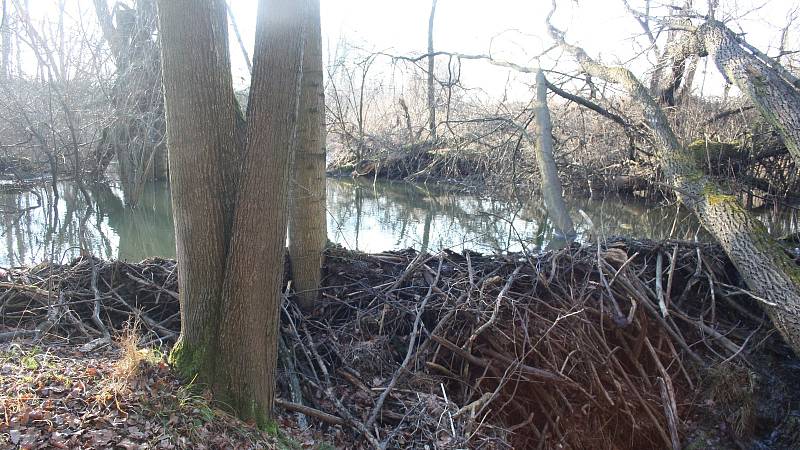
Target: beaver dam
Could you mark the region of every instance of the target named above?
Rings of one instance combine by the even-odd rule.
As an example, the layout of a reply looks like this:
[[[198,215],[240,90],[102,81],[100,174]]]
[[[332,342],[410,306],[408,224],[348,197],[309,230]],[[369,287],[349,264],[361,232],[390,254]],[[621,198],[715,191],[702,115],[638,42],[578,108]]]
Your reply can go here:
[[[284,300],[281,324],[278,407],[297,416],[298,421],[323,429],[331,427],[350,437],[353,447],[414,448],[433,442],[441,448],[792,448],[800,438],[800,395],[797,390],[800,366],[760,308],[762,300],[745,291],[734,268],[717,245],[686,242],[617,239],[536,254],[483,255],[472,252],[419,253],[413,250],[365,254],[334,247],[327,250],[322,307],[305,315],[293,304],[290,286]],[[137,264],[83,257],[64,265],[43,264],[29,269],[10,270],[0,285],[0,341],[23,338],[55,343],[67,340],[91,352],[136,318],[141,326],[141,345],[169,347],[178,335],[180,323],[175,261],[152,258]]]

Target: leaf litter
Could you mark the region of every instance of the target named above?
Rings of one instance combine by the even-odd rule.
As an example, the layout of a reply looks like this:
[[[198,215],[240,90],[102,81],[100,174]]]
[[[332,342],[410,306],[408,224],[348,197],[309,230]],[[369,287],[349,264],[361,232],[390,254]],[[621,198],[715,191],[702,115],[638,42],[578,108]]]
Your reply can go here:
[[[107,346],[87,354],[72,346],[56,346],[45,348],[29,348],[14,342],[0,347],[0,448],[39,449],[46,448],[69,449],[102,448],[133,449],[274,449],[279,447],[278,439],[210,406],[208,394],[197,387],[182,382],[172,375],[162,355],[153,350],[125,349],[124,345]]]

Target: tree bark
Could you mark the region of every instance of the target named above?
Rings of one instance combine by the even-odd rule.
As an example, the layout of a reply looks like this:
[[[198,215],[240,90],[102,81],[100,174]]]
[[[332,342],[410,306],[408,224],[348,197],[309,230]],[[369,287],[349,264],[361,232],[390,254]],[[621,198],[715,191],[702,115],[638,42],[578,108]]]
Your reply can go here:
[[[215,357],[219,352],[217,345],[217,332],[221,317],[220,302],[235,191],[230,187],[230,178],[225,173],[234,171],[225,166],[228,160],[222,156],[235,153],[233,95],[227,44],[227,29],[224,6],[218,1],[159,0],[159,26],[162,44],[163,75],[170,165],[173,169],[170,176],[176,239],[181,311],[181,336],[173,354],[174,363],[185,376],[197,375],[200,382],[210,384],[214,382]]]
[[[277,357],[278,327],[283,281],[283,272],[287,223],[287,204],[291,157],[297,142],[297,122],[303,63],[305,3],[294,0],[260,0],[258,10],[253,75],[248,105],[247,148],[243,161],[223,289],[222,316],[219,335],[221,364],[218,376],[218,391],[224,391],[226,400],[243,418],[254,418],[258,424],[269,418],[273,406]]]
[[[240,152],[243,143],[237,132],[238,114],[232,87],[225,4],[223,0],[159,0],[159,7],[170,156],[173,205],[176,230],[182,324],[181,336],[169,359],[184,376],[194,377],[211,387],[216,399],[234,410],[241,417],[265,425],[270,416],[274,394],[278,323],[282,286],[287,214],[287,191],[291,152],[295,148],[297,114],[302,64],[304,3],[291,0],[259,0],[254,63],[244,153]]]
[[[536,159],[541,177],[541,189],[546,209],[552,218],[559,237],[572,241],[576,235],[573,223],[569,215],[568,210],[562,194],[562,186],[558,174],[553,153],[552,124],[547,103],[547,82],[542,71],[538,70],[536,74],[536,99],[534,105],[534,112],[536,120]]]
[[[690,40],[695,52],[701,56],[709,55],[726,78],[744,92],[766,120],[777,129],[783,138],[795,163],[800,164],[800,95],[799,86],[794,86],[781,74],[786,71],[775,62],[770,63],[757,55],[746,51],[739,39],[726,27],[720,22],[709,20],[698,28]]]
[[[307,33],[303,56],[303,73],[298,126],[298,146],[294,157],[292,190],[289,219],[289,249],[293,284],[302,309],[312,309],[318,296],[324,247],[327,243],[326,214],[325,142],[324,99],[321,31],[320,26],[320,0],[309,0],[310,6],[306,11]]]
[[[686,146],[681,144],[671,128],[663,111],[652,98],[651,94],[635,77],[630,71],[622,67],[608,67],[593,60],[580,48],[566,43],[560,31],[550,26],[551,36],[568,52],[573,55],[584,70],[591,75],[622,86],[643,109],[644,117],[651,129],[657,146],[656,156],[668,182],[672,185],[679,200],[692,210],[706,229],[716,238],[739,271],[743,279],[755,294],[766,301],[765,309],[776,327],[795,353],[800,355],[800,268],[793,262],[760,222],[745,210],[736,197],[726,192],[699,169]]]
[[[428,26],[428,53],[427,60],[428,64],[427,83],[427,99],[429,114],[429,126],[430,140],[434,143],[437,139],[436,124],[437,126],[436,117],[435,78],[434,69],[435,71],[435,61],[433,41],[433,33],[435,16],[435,12],[437,4],[437,0],[432,0]]]
[[[696,62],[696,57],[682,48],[686,41],[681,36],[687,32],[673,29],[668,32],[667,40],[664,51],[658,60],[651,82],[651,92],[663,106],[676,106],[679,102],[682,93],[691,89],[691,85],[693,81]],[[691,0],[686,0],[681,9],[671,9],[671,16],[676,26],[691,28],[691,22],[687,15],[691,10]]]

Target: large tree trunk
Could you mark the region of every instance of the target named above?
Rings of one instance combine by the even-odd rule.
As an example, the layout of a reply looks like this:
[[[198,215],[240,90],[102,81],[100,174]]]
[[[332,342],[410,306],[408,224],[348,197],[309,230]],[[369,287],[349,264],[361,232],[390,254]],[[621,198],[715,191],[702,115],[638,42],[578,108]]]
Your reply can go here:
[[[569,215],[567,207],[562,195],[562,186],[558,174],[553,152],[552,125],[547,100],[547,83],[542,70],[537,70],[536,75],[536,100],[534,104],[534,112],[536,120],[536,159],[541,177],[541,189],[546,209],[551,217],[558,234],[566,240],[573,240],[576,234],[573,223]]]
[[[228,54],[225,9],[219,2],[186,0],[159,0],[159,23],[162,45],[163,74],[170,164],[173,168],[170,175],[176,239],[181,311],[181,337],[172,354],[178,369],[186,376],[198,375],[199,381],[210,384],[214,381],[215,359],[218,353],[217,338],[220,319],[222,284],[230,236],[230,228],[235,190],[225,183],[229,160],[222,156],[235,153],[233,95]]]
[[[287,186],[291,152],[294,148],[302,57],[303,2],[288,0],[263,0],[259,1],[253,76],[248,111],[246,147],[240,155],[243,140],[236,134],[237,111],[232,86],[224,0],[159,0],[159,9],[170,156],[173,204],[176,230],[182,324],[181,338],[169,358],[180,372],[212,387],[216,399],[232,408],[240,417],[265,425],[272,409],[277,355],[278,312],[280,308],[287,209]]]
[[[289,249],[293,284],[303,309],[311,309],[318,297],[318,290],[321,277],[322,253],[327,242],[326,218],[325,137],[323,72],[322,61],[322,45],[320,23],[320,0],[310,0],[310,7],[307,11],[307,33],[304,51],[303,75],[298,128],[298,146],[294,158],[289,223]]]
[[[621,85],[643,109],[644,117],[652,131],[657,145],[657,157],[668,182],[672,185],[679,200],[692,210],[704,226],[719,242],[753,293],[765,301],[765,309],[778,330],[796,354],[800,355],[800,269],[771,237],[763,225],[743,208],[736,197],[727,193],[700,170],[686,146],[680,144],[670,126],[664,113],[647,90],[630,71],[622,67],[608,67],[593,60],[581,49],[565,42],[561,33],[551,26],[551,34],[562,47],[574,56],[585,71],[593,76]]]
[[[244,417],[251,417],[260,423],[270,415],[274,398],[275,376],[287,222],[287,203],[291,156],[296,146],[297,122],[303,62],[304,1],[290,0],[260,0],[258,10],[253,72],[247,118],[247,149],[242,162],[242,173],[239,184],[223,294],[220,345],[222,365],[218,374],[219,390],[226,390],[228,402]]]
[[[792,86],[796,78],[774,61],[765,61],[763,56],[749,52],[742,46],[746,43],[742,42],[726,27],[720,22],[709,20],[698,28],[696,33],[692,34],[688,40],[694,52],[702,56],[709,55],[726,78],[746,94],[767,121],[777,129],[783,138],[794,161],[800,165],[800,90],[800,86]]]
[[[671,29],[668,34],[664,50],[656,65],[650,87],[651,92],[663,106],[675,106],[680,100],[680,94],[691,89],[696,65],[696,57],[684,51],[679,47],[686,42],[681,36],[686,32],[675,29]],[[691,12],[692,0],[686,0],[680,9],[673,7],[670,14],[676,26],[692,27],[688,16]]]

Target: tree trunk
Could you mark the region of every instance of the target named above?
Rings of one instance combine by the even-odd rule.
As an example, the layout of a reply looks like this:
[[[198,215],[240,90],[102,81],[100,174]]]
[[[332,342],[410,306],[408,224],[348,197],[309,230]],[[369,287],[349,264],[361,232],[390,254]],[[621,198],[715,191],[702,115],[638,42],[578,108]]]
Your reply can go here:
[[[170,156],[173,205],[177,243],[182,327],[180,339],[169,358],[181,373],[211,387],[217,400],[233,409],[241,417],[265,425],[272,409],[277,355],[278,312],[280,308],[287,213],[287,187],[291,153],[294,149],[302,63],[304,3],[291,0],[259,0],[253,75],[248,111],[246,149],[240,154],[241,139],[236,132],[238,116],[232,87],[225,6],[223,0],[159,0],[159,11]]]
[[[248,108],[247,149],[243,159],[223,290],[220,331],[220,366],[217,391],[223,391],[225,400],[244,418],[252,418],[261,423],[270,416],[274,398],[275,376],[287,222],[287,204],[291,157],[297,143],[297,122],[303,63],[305,3],[294,0],[260,0],[258,10],[253,72]]]
[[[2,16],[0,19],[0,80],[6,80],[10,75],[11,71],[10,65],[11,47],[12,43],[11,40],[12,36],[10,26],[10,17],[8,5],[8,0],[0,0],[2,3]]]
[[[187,376],[197,375],[200,382],[210,384],[214,382],[215,358],[219,351],[217,347],[217,332],[221,317],[220,302],[225,264],[229,241],[234,190],[226,188],[225,165],[228,160],[222,157],[235,151],[233,97],[227,45],[227,30],[224,7],[217,1],[159,0],[159,25],[161,36],[164,88],[170,165],[173,169],[170,176],[176,239],[181,311],[181,337],[172,355],[179,372]]]
[[[437,139],[436,124],[436,118],[435,77],[434,71],[435,69],[435,62],[433,40],[433,35],[435,12],[437,4],[437,0],[432,0],[428,26],[428,55],[427,60],[428,64],[427,83],[427,99],[429,114],[429,126],[430,140],[435,143]]]
[[[576,237],[575,229],[562,195],[562,186],[558,174],[553,153],[552,126],[549,110],[547,104],[547,83],[542,70],[537,70],[536,75],[536,100],[534,104],[534,112],[536,120],[536,159],[541,177],[541,189],[546,209],[552,218],[558,237],[567,240],[572,240]]]
[[[765,308],[775,326],[795,353],[800,356],[800,268],[789,257],[761,223],[744,209],[736,197],[727,193],[700,170],[686,146],[680,144],[671,128],[663,111],[656,103],[648,91],[629,70],[621,67],[608,67],[593,60],[581,49],[565,42],[561,33],[551,26],[551,35],[566,50],[574,56],[585,71],[592,75],[622,86],[643,109],[644,117],[652,131],[657,145],[657,157],[668,182],[672,185],[679,200],[692,210],[706,229],[717,239],[753,293],[767,302]]]
[[[293,284],[302,308],[311,309],[318,297],[318,290],[321,277],[322,253],[327,242],[326,219],[325,136],[323,74],[319,0],[311,0],[307,15],[307,33],[303,57],[303,74],[298,127],[298,146],[294,157],[292,190],[289,219],[289,247]]]
[[[96,15],[103,35],[111,50],[111,54],[116,64],[119,64],[123,58],[122,54],[123,54],[122,44],[119,40],[119,36],[115,27],[114,26],[112,16],[108,9],[107,0],[93,0]]]
[[[754,54],[747,51],[736,36],[720,22],[710,20],[698,28],[690,40],[694,45],[694,51],[702,56],[709,55],[726,78],[746,94],[767,121],[777,129],[783,138],[795,163],[800,164],[800,95],[799,86],[794,86],[781,74],[786,71],[778,63],[766,61]]]

